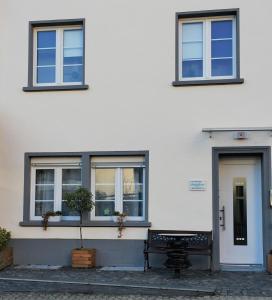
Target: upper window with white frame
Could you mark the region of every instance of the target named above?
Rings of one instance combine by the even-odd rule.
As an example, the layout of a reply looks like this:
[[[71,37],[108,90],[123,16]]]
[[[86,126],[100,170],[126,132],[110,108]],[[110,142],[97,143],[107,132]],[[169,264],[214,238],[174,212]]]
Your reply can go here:
[[[145,171],[144,158],[140,157],[128,158],[130,157],[113,158],[98,158],[94,157],[92,160],[91,178],[91,189],[94,196],[95,204],[95,208],[92,213],[92,220],[112,220],[115,211],[121,212],[126,214],[128,220],[135,221],[141,221],[145,219]]]
[[[81,26],[63,27],[38,28],[34,29],[34,61],[33,76],[35,84],[36,85],[82,84],[83,80],[83,31]]]
[[[209,17],[209,12],[204,12],[196,13],[194,18],[194,13],[185,14],[177,14],[177,49],[176,82],[187,82],[198,81],[201,85],[201,81],[210,82],[215,81],[225,83],[227,79],[231,83],[236,79],[240,79],[239,62],[239,40],[237,27],[238,11],[235,10],[228,15],[228,11],[219,12],[217,16],[214,11]],[[242,83],[241,80],[236,83]]]
[[[24,91],[47,90],[60,90],[83,89],[89,88],[85,83],[85,43],[84,39],[85,33],[85,19],[76,19],[74,20],[33,21],[29,24],[29,55],[28,78],[28,86],[23,88]]]

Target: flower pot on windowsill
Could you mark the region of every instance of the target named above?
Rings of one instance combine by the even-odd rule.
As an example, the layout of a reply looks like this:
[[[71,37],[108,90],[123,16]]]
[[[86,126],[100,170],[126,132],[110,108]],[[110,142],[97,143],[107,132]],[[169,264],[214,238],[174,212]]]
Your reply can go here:
[[[72,252],[72,267],[75,268],[91,268],[95,267],[96,263],[96,249],[84,248],[80,248],[76,249],[73,249]]]
[[[267,269],[270,274],[272,274],[272,249],[268,255],[267,268]]]
[[[0,251],[0,270],[1,270],[13,264],[13,249],[11,247],[7,247]]]

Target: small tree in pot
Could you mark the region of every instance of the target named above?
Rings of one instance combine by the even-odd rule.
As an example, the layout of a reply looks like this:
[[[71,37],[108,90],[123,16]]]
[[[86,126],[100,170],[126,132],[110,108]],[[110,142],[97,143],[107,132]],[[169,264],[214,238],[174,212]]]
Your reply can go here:
[[[72,250],[72,266],[75,267],[83,267],[81,268],[94,267],[95,265],[95,249],[84,248],[83,243],[82,229],[83,221],[83,217],[84,213],[90,212],[94,207],[94,203],[92,199],[92,194],[85,188],[80,187],[76,191],[64,194],[64,201],[66,199],[67,207],[72,210],[78,212],[80,219],[80,248]]]

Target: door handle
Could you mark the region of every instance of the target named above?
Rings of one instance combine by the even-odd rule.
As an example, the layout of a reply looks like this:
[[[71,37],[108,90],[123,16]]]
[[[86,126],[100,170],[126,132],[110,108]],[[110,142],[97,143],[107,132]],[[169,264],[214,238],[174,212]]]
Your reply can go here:
[[[225,208],[226,207],[222,206],[222,209],[219,210],[220,214],[219,219],[220,222],[219,223],[220,227],[222,227],[222,230],[225,230]]]

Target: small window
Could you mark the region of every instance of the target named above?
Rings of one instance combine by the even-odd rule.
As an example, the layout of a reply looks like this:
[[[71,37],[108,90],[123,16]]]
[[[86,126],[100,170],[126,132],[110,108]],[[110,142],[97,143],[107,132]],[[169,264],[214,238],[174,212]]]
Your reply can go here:
[[[51,85],[74,84],[79,85],[83,83],[83,31],[82,27],[78,26],[77,27],[49,28],[38,28],[34,29],[34,46],[33,71],[34,85]]]
[[[92,191],[95,201],[95,208],[91,215],[94,220],[111,220],[115,210],[126,214],[128,220],[142,221],[145,217],[145,168],[143,162],[139,161],[131,162],[112,162],[92,163]]]
[[[228,17],[230,18],[208,19],[200,19],[196,22],[195,20],[182,20],[180,23],[180,70],[180,79],[183,80],[202,79],[225,78],[236,78],[236,61],[235,26],[235,17]]]
[[[57,91],[68,90],[85,90],[89,88],[85,83],[85,43],[84,39],[85,33],[85,19],[73,19],[69,20],[37,21],[29,22],[29,53],[28,76],[28,86],[22,88],[25,92],[38,91],[46,91],[53,90]]]
[[[81,169],[79,162],[59,162],[55,161],[51,162],[49,161],[45,162],[39,161],[41,162],[35,162],[31,164],[31,220],[42,220],[42,215],[50,211],[62,211],[62,220],[75,220],[79,219],[77,212],[72,211],[68,208],[64,199],[64,193],[74,191],[81,186]]]
[[[234,10],[229,12],[225,11],[218,12],[218,16],[214,11],[209,17],[209,12],[191,13],[177,13],[177,47],[176,82],[173,84],[180,82],[195,82],[204,83],[215,81],[218,83],[226,83],[226,79],[231,83],[235,83],[235,80],[240,83],[244,82],[240,80],[239,63],[239,39],[237,27],[238,17],[238,11]]]

